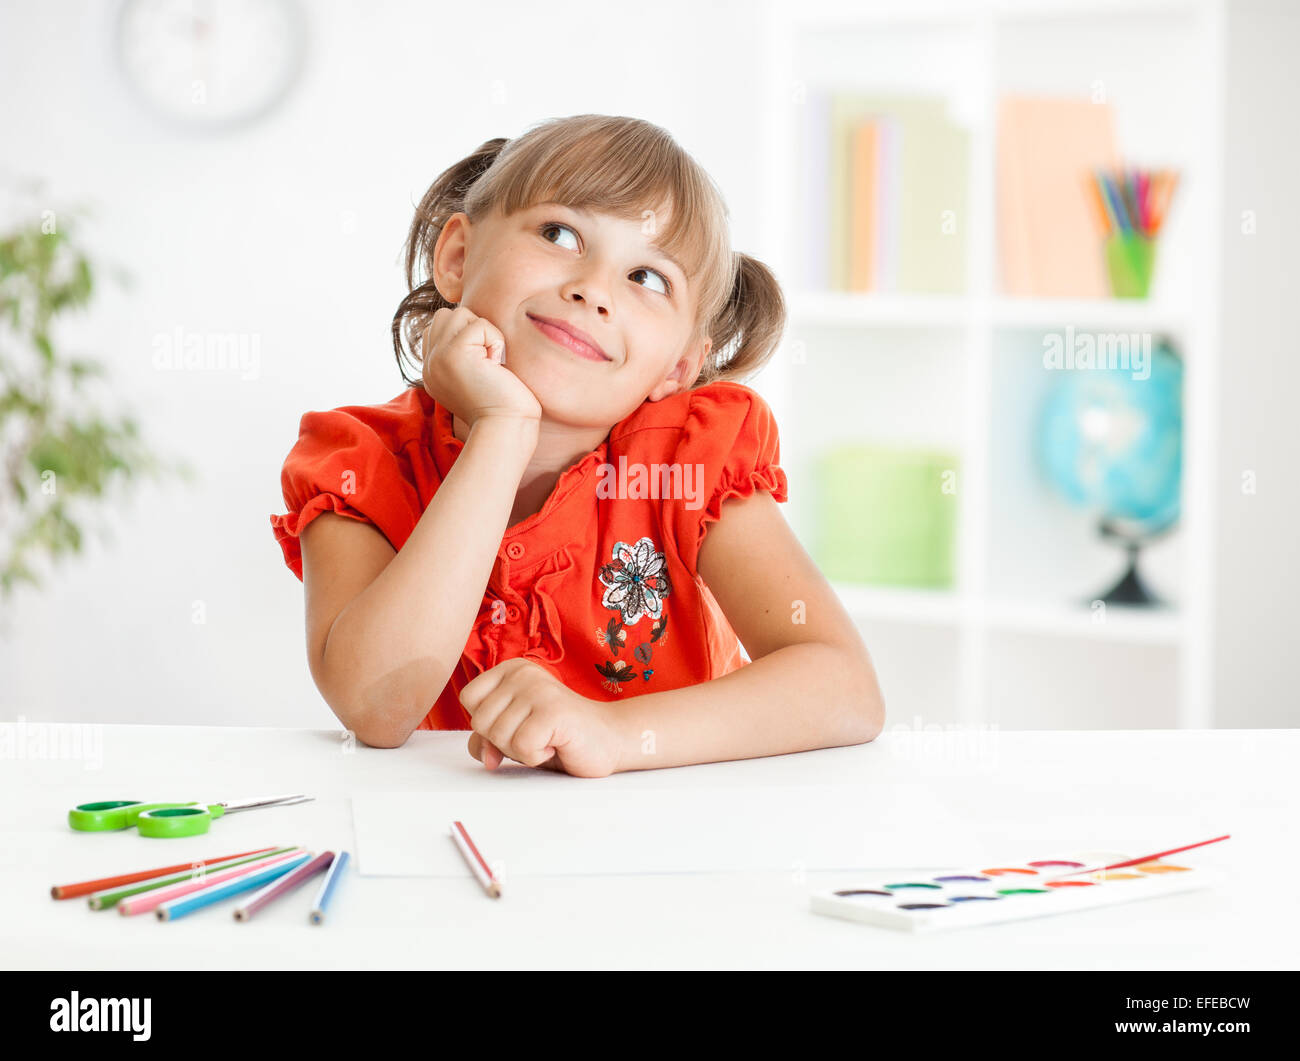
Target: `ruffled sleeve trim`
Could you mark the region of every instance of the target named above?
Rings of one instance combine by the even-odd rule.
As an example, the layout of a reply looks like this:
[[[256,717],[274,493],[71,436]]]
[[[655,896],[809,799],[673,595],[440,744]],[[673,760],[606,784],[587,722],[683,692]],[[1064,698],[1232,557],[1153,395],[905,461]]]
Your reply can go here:
[[[303,577],[300,536],[316,517],[328,512],[373,525],[396,551],[401,549],[417,522],[424,507],[416,483],[431,485],[431,467],[412,465],[422,451],[425,413],[408,395],[383,405],[346,407],[322,412],[307,412],[301,419],[298,439],[285,460],[280,476],[285,510],[270,515],[271,526],[286,563],[300,581]]]
[[[729,381],[718,381],[690,393],[689,403],[675,457],[684,464],[697,464],[704,473],[706,502],[702,508],[673,502],[673,518],[678,554],[689,571],[696,572],[699,552],[709,525],[720,520],[723,503],[729,498],[748,498],[758,489],[767,490],[778,503],[788,501],[788,478],[780,463],[779,433],[772,411],[764,399],[751,388]]]
[[[772,494],[775,501],[783,503],[788,501],[788,480],[785,470],[779,465],[773,464],[762,468],[757,468],[746,474],[735,475],[729,471],[724,472],[719,489],[702,512],[698,532],[692,548],[692,555],[697,557],[709,524],[720,520],[722,502],[732,497],[747,498],[760,488]]]
[[[331,512],[363,522],[372,523],[367,517],[346,503],[341,496],[329,493],[321,493],[309,500],[300,511],[270,516],[270,522],[277,541],[281,546],[285,562],[301,582],[303,576],[300,537],[305,528],[322,512]]]

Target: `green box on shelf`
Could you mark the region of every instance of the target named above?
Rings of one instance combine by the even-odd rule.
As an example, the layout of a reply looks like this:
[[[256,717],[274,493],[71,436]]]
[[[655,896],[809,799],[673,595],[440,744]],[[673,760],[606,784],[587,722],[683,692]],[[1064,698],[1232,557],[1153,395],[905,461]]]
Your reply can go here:
[[[827,450],[816,462],[817,563],[828,579],[846,582],[938,588],[953,586],[956,524],[957,455],[855,443]]]

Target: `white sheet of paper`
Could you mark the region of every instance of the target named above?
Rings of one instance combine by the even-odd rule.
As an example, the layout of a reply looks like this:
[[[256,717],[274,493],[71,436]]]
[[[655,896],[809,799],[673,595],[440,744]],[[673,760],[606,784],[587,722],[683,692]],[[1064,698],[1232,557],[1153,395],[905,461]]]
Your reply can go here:
[[[358,872],[366,876],[463,877],[470,871],[449,833],[452,820],[460,820],[497,876],[603,875],[743,871],[806,871],[902,866],[947,866],[988,856],[986,850],[928,785],[893,785],[885,797],[854,785],[768,786],[761,788],[600,789],[587,785],[531,787],[528,792],[443,791],[357,794],[352,799]]]

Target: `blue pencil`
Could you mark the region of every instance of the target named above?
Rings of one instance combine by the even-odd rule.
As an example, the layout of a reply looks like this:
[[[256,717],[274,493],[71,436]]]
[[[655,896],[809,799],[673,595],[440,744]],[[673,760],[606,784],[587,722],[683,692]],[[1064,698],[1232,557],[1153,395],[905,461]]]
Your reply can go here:
[[[334,853],[326,850],[311,861],[277,880],[271,882],[233,911],[234,919],[241,921],[248,920],[263,906],[303,885],[308,879],[316,874],[327,870],[334,857]]]
[[[264,869],[257,870],[237,878],[159,905],[156,912],[159,920],[173,920],[227,897],[242,893],[294,870],[312,857],[309,852]]]
[[[325,879],[322,883],[310,915],[311,924],[322,924],[324,917],[325,909],[332,896],[338,881],[342,875],[342,871],[349,859],[349,853],[341,850],[330,866]]]
[[[1105,175],[1101,169],[1093,170],[1092,183],[1096,193],[1096,199],[1101,211],[1101,221],[1103,230],[1107,233],[1120,231],[1120,225],[1109,196],[1105,188]]]
[[[1121,232],[1126,233],[1130,231],[1131,227],[1128,221],[1125,208],[1113,178],[1106,175],[1103,179],[1103,185],[1118,223]]]

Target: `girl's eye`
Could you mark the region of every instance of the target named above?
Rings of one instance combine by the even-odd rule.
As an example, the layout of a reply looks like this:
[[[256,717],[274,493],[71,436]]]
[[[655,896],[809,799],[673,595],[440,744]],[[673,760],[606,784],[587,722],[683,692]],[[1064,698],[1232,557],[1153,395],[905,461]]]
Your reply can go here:
[[[541,229],[542,236],[550,241],[546,234],[550,229],[562,229],[573,235],[573,230],[563,224],[551,222],[543,225]]]
[[[639,268],[629,275],[635,276],[641,272],[659,279],[663,286],[662,294],[669,295],[671,288],[670,282],[657,271],[644,268]]]
[[[645,268],[639,268],[629,275],[634,276],[640,273],[645,273],[658,279],[662,285],[661,294],[670,295],[672,288],[671,283],[658,271]],[[551,240],[547,233],[554,228],[567,232],[576,237],[576,233],[569,226],[556,222],[549,222],[541,225],[540,232],[545,240],[561,245],[555,240]],[[570,249],[576,249],[576,246]]]

